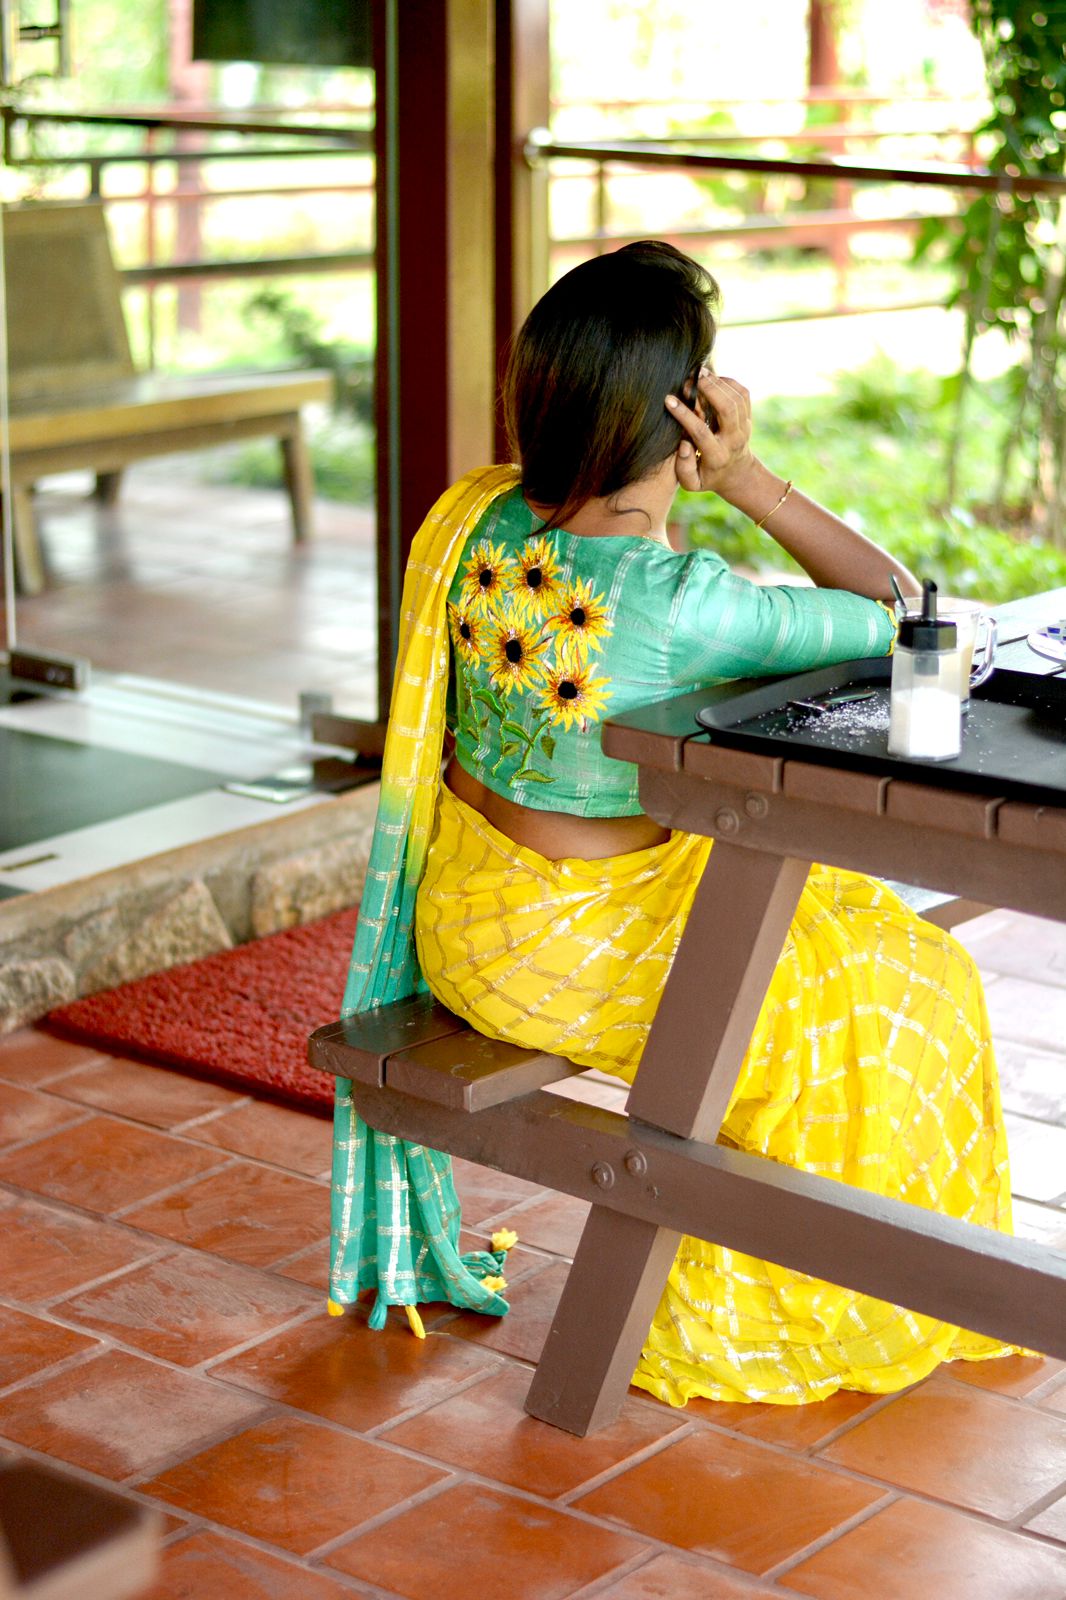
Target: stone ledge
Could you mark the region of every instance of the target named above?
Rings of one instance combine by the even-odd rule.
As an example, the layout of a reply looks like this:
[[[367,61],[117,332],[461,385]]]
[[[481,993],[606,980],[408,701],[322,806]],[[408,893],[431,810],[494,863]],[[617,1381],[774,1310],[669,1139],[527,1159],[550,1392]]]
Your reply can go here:
[[[0,1035],[37,1020],[58,1004],[287,928],[300,925],[356,903],[362,890],[380,787],[375,783],[295,812],[65,885],[0,901]]]

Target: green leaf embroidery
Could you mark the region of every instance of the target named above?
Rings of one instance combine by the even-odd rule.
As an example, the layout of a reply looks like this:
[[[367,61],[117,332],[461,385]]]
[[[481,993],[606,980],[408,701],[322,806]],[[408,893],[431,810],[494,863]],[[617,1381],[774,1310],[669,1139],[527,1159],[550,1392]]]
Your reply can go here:
[[[556,745],[555,739],[551,736],[546,734],[541,737],[540,743],[540,747],[544,755],[549,761],[553,759]]]
[[[524,728],[508,718],[501,722],[501,735],[517,738],[527,745],[532,746],[534,741]]]
[[[490,690],[479,686],[473,690],[473,698],[490,707],[502,721],[506,716],[506,709],[499,697]]]
[[[527,769],[523,768],[514,774],[514,781],[527,781],[543,783],[554,783],[555,778],[549,775],[541,773],[533,769]]]

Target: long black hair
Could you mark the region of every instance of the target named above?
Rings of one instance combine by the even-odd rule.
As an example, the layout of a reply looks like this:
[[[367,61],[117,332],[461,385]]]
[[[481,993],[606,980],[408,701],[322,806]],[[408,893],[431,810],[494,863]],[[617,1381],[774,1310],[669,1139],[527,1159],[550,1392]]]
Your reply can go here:
[[[667,393],[681,394],[691,403],[699,370],[713,347],[720,293],[714,278],[696,262],[666,242],[642,241],[583,263],[566,274],[537,303],[514,339],[502,392],[510,445],[521,466],[523,490],[529,500],[554,509],[549,526],[560,526],[591,498],[609,496],[653,473],[676,448],[684,433],[663,404]]]

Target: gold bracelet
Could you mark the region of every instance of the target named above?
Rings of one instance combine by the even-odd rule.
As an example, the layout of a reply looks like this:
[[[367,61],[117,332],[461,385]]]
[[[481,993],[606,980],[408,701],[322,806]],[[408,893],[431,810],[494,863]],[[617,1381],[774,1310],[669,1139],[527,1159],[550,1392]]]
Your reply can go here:
[[[756,529],[762,529],[771,516],[775,514],[787,500],[793,489],[793,484],[792,480],[788,480],[784,491],[780,498],[761,520],[755,523]]]

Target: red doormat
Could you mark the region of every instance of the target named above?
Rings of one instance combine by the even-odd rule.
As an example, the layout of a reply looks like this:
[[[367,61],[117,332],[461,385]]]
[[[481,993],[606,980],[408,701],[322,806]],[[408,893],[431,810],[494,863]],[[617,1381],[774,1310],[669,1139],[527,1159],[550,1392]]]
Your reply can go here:
[[[111,1053],[137,1056],[156,1064],[173,1066],[232,1087],[247,1089],[327,1114],[332,1108],[334,1079],[307,1065],[307,1040],[312,1030],[339,1017],[358,910],[349,910],[87,997],[51,1011],[46,1025]]]

